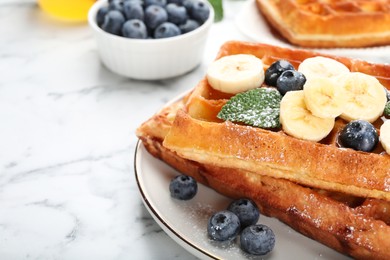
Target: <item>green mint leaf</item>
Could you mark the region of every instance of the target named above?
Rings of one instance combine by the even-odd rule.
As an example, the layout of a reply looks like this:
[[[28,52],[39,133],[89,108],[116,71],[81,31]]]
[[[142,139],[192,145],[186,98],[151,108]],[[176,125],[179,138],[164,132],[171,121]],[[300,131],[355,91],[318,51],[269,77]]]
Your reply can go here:
[[[228,120],[234,122],[238,122],[257,127],[266,128],[276,128],[280,127],[279,117],[280,107],[280,102],[282,98],[281,94],[276,89],[270,88],[257,88],[245,92],[239,93],[231,98],[222,108],[217,117],[223,120]]]
[[[384,115],[386,116],[390,116],[390,101],[388,101],[385,106],[384,111]]]
[[[209,0],[210,3],[213,7],[215,15],[214,20],[216,22],[218,22],[222,20],[223,18],[223,13],[224,15],[223,8],[223,4],[222,0]]]

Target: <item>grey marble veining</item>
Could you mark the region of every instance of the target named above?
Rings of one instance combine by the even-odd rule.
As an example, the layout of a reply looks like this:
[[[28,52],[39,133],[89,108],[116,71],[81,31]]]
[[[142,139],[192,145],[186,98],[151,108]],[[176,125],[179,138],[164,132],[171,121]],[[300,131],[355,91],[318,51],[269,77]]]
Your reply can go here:
[[[226,12],[226,20],[213,28],[202,64],[191,72],[180,77],[158,81],[138,81],[119,76],[106,69],[100,62],[92,33],[87,24],[68,24],[54,20],[43,13],[34,0],[4,1],[0,2],[0,215],[0,259],[196,259],[171,239],[155,222],[142,203],[139,191],[134,177],[133,160],[136,142],[135,129],[169,100],[194,86],[204,74],[207,63],[214,58],[219,47],[225,40],[241,37],[236,31],[229,32],[218,29],[233,25],[233,13]]]

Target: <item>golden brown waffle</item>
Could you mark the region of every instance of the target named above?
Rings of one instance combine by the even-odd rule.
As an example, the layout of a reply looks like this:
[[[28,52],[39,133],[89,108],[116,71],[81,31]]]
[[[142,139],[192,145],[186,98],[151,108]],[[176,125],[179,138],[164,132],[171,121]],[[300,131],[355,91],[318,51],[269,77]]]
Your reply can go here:
[[[238,138],[246,135],[255,128],[220,121],[215,115],[230,96],[212,89],[204,78],[193,91],[182,100],[166,107],[146,122],[137,130],[137,134],[143,142],[148,151],[184,173],[188,174],[219,192],[233,198],[248,197],[256,201],[262,213],[279,219],[303,234],[316,240],[340,252],[360,259],[390,259],[390,253],[387,249],[390,245],[390,203],[388,199],[369,198],[360,194],[362,187],[355,190],[341,189],[348,192],[335,192],[339,189],[321,189],[314,185],[308,186],[302,177],[299,184],[270,174],[276,170],[260,166],[256,171],[246,169],[240,164],[225,164],[226,158],[222,159],[222,164],[211,156],[228,147],[236,147],[235,151],[240,153],[253,144],[254,138],[241,139],[246,143],[236,143],[233,137]],[[266,66],[281,58],[290,60],[296,67],[303,59],[318,55],[312,52],[292,50],[271,46],[238,42],[229,42],[222,46],[219,56],[241,53],[249,53],[261,58]],[[295,152],[300,155],[310,154],[309,160],[313,163],[317,163],[317,156],[309,153],[305,150],[311,145],[340,150],[334,144],[334,132],[327,141],[320,144],[302,141],[286,136],[281,130],[269,131],[258,129],[254,133],[269,138],[265,145],[264,153],[260,152],[265,159],[282,154],[272,145],[281,135],[285,140],[287,149],[282,152]],[[345,64],[353,71],[359,71],[377,76],[385,86],[389,88],[390,65],[378,65],[356,60],[334,57]],[[389,157],[379,148],[372,155],[383,159],[382,166],[386,167],[384,171],[387,184],[390,177]],[[232,130],[233,136],[223,140],[224,132],[220,132],[221,126]],[[235,153],[234,157],[249,161],[254,159]],[[374,176],[376,172],[371,166],[380,171],[375,162],[368,168]],[[382,190],[385,198],[388,198],[389,191]],[[202,129],[203,124],[211,124],[211,127]],[[359,152],[349,151],[353,154],[368,154]],[[189,151],[189,158],[182,151]],[[186,132],[190,129],[196,129],[196,132]],[[163,143],[169,145],[173,150],[168,149]],[[340,126],[345,123],[341,121],[336,125]],[[207,149],[209,154],[201,155]],[[298,164],[294,170],[299,170],[300,165]],[[220,145],[217,152],[215,144]],[[210,142],[209,136],[215,137]],[[351,183],[356,183],[351,176]],[[286,166],[280,162],[280,167]]]
[[[390,43],[390,0],[279,0],[256,0],[258,8],[271,25],[285,38],[290,42],[299,46],[312,47],[363,47],[381,45],[386,45]]]
[[[347,193],[353,195],[382,199],[390,201],[390,156],[386,154],[379,144],[374,152],[366,153],[348,149],[340,149],[336,143],[337,135],[346,123],[343,119],[338,119],[335,127],[329,136],[319,143],[297,139],[284,134],[281,130],[273,131],[227,122],[223,123],[215,116],[220,110],[225,100],[212,100],[208,94],[199,97],[197,92],[210,93],[214,92],[204,79],[189,98],[187,104],[188,112],[178,111],[173,127],[166,137],[163,145],[176,152],[182,157],[202,163],[214,162],[213,164],[222,167],[235,168],[256,173],[260,171],[264,175],[286,179],[308,186]],[[381,119],[376,123],[379,127]]]

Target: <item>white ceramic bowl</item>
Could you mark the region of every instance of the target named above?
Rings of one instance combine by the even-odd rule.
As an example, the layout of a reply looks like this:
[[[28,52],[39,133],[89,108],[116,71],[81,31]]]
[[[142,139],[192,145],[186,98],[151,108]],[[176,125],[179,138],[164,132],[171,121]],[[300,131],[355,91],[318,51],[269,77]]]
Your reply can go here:
[[[210,6],[210,14],[208,19],[205,23],[195,30],[178,36],[161,39],[131,39],[111,34],[106,32],[99,28],[96,22],[96,15],[100,7],[107,5],[107,0],[99,0],[90,9],[88,15],[88,21],[90,26],[93,30],[97,45],[100,58],[105,66],[112,71],[120,75],[136,79],[147,80],[154,80],[168,78],[181,75],[192,70],[201,62],[209,30],[214,20],[214,10],[207,0],[204,2]]]

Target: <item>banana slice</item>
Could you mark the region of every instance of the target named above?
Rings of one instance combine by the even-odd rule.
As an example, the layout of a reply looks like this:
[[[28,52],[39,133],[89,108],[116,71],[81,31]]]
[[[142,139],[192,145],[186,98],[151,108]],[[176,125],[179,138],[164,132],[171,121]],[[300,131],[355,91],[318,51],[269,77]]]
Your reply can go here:
[[[319,78],[312,78],[306,81],[303,89],[304,95],[304,99],[307,107],[311,112],[315,116],[323,118],[335,118],[343,112],[344,108],[345,100],[345,96],[343,93],[344,88],[337,85],[335,81],[334,81],[329,78],[317,77]]]
[[[209,67],[207,73],[207,78],[210,85],[215,89],[225,93],[230,93],[234,94],[256,88],[261,86],[264,81],[264,68],[262,60],[252,55],[240,54],[223,57],[213,62]]]
[[[382,115],[387,101],[386,93],[383,86],[375,77],[358,72],[351,72],[338,78],[338,84],[344,88],[346,101],[343,112],[340,117],[348,121],[359,119],[368,121],[372,123]]]
[[[335,122],[335,118],[321,118],[313,115],[308,109],[305,102],[303,90],[298,91],[293,91],[287,92],[285,96],[283,96],[280,106],[280,121],[282,125],[284,132],[288,134],[297,138],[306,140],[315,141],[319,141],[325,137],[330,133],[334,126]]]
[[[380,134],[379,139],[382,145],[382,146],[389,155],[390,153],[390,120],[388,120],[384,122],[380,128]]]
[[[308,58],[303,61],[298,67],[298,71],[304,74],[307,80],[314,78],[323,77],[330,78],[344,74],[349,72],[349,69],[343,64],[333,59],[320,56]]]

